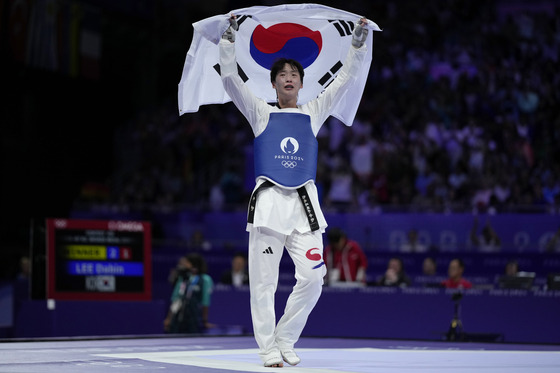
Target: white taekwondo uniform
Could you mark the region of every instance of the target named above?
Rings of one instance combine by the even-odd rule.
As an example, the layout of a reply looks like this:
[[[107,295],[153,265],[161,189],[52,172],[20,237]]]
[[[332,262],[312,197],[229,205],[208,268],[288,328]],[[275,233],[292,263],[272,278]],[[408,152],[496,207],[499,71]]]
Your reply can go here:
[[[313,179],[304,184],[317,219],[318,229],[313,231],[296,188],[281,186],[275,180],[257,175],[255,190],[267,180],[271,180],[274,185],[259,192],[254,213],[254,220],[246,225],[249,236],[249,268],[252,318],[255,337],[260,350],[259,354],[264,362],[272,356],[279,356],[281,351],[292,349],[299,338],[310,313],[320,297],[326,269],[322,258],[323,250],[322,234],[328,226],[320,208],[317,189]],[[254,96],[238,75],[235,53],[235,44],[225,40],[220,40],[220,69],[224,88],[236,106],[246,118],[251,126],[255,137],[261,135],[268,126],[271,113],[297,113],[309,116],[312,133],[316,136],[324,122],[330,116],[332,105],[347,93],[347,84],[357,77],[359,69],[366,56],[367,48],[365,43],[359,50],[349,45],[349,52],[343,67],[336,78],[318,98],[296,108],[282,109]],[[285,246],[295,265],[295,277],[297,281],[287,302],[283,316],[276,326],[274,303],[274,295],[277,287],[280,261]]]

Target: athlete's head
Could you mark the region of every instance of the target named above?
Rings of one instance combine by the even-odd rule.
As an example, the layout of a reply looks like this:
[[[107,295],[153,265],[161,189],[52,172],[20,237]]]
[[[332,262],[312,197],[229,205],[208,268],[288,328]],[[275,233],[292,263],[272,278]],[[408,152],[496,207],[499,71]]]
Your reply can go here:
[[[274,63],[271,69],[271,76],[272,86],[276,93],[278,100],[278,105],[283,108],[288,107],[296,108],[299,90],[303,87],[303,77],[304,73],[303,68],[299,62],[291,59],[281,58]]]
[[[303,88],[303,68],[298,61],[287,58],[279,58],[272,66],[270,73],[270,78],[272,82],[272,87],[276,92],[276,96],[278,99],[278,106],[282,108],[293,108],[297,107],[297,103],[299,90]]]
[[[300,81],[303,85],[304,70],[301,64],[297,61],[293,59],[285,58],[282,57],[275,60],[270,70],[270,74],[271,82],[275,83],[277,76],[279,72],[286,69],[290,69],[292,71],[296,71],[299,73]]]

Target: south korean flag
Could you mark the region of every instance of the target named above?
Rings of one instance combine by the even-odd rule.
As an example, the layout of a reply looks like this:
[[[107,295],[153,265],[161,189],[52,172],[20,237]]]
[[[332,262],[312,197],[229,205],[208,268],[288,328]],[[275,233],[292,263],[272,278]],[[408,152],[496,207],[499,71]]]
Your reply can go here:
[[[192,43],[187,55],[179,88],[178,100],[180,114],[197,111],[200,105],[220,103],[231,101],[221,85],[218,42],[229,25],[230,14],[236,14],[239,28],[236,34],[235,48],[239,75],[255,96],[270,102],[276,102],[276,93],[270,84],[270,67],[275,60],[280,57],[292,58],[300,62],[305,69],[304,88],[299,93],[298,103],[303,104],[317,97],[334,79],[342,67],[351,44],[352,32],[356,23],[361,16],[348,12],[317,4],[295,4],[270,7],[258,6],[235,10],[227,14],[208,18],[193,24],[195,30]],[[348,91],[354,97],[338,107],[333,108],[332,114],[347,125],[352,125],[367,79],[372,58],[373,36],[370,32],[366,40],[368,52],[355,83]],[[380,31],[379,27],[371,20],[366,27],[372,30]]]

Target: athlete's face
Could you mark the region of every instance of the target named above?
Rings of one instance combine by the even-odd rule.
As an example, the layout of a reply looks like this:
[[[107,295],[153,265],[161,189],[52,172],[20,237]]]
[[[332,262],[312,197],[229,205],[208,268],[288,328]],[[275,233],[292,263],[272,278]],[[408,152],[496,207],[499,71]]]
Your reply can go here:
[[[282,69],[277,73],[275,80],[272,84],[273,87],[277,92],[278,97],[297,98],[298,92],[303,86],[299,72],[296,67],[289,65],[291,64],[286,63]]]

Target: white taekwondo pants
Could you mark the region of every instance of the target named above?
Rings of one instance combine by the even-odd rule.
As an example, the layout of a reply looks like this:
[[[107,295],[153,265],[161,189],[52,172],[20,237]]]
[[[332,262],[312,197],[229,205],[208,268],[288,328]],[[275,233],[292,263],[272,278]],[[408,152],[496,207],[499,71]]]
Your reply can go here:
[[[254,227],[250,229],[249,240],[249,263],[250,302],[255,338],[260,350],[259,355],[263,361],[273,356],[280,356],[280,351],[292,349],[299,338],[309,315],[319,299],[326,270],[323,259],[323,246],[322,235],[319,231],[303,233],[294,232],[290,235],[285,235],[264,227]],[[276,326],[274,299],[279,277],[279,268],[284,246],[294,263],[296,283],[287,301],[283,315]]]

